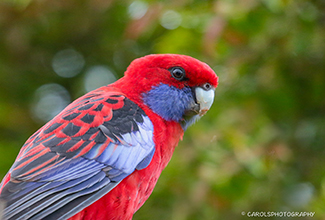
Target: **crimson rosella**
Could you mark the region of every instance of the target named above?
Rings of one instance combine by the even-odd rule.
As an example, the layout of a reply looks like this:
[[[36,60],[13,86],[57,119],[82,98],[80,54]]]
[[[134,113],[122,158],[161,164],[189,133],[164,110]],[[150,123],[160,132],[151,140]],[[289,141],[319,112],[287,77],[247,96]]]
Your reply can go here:
[[[187,127],[205,114],[212,104],[218,79],[213,70],[206,64],[188,56],[182,55],[162,54],[160,55],[150,55],[134,60],[130,65],[122,78],[112,84],[102,87],[90,92],[71,103],[60,113],[41,128],[26,141],[9,172],[4,178],[0,186],[0,206],[4,206],[2,219],[10,220],[29,219],[37,220],[42,219],[94,219],[98,220],[105,219],[132,219],[133,214],[140,208],[150,195],[161,173],[171,158],[175,147],[178,143]]]

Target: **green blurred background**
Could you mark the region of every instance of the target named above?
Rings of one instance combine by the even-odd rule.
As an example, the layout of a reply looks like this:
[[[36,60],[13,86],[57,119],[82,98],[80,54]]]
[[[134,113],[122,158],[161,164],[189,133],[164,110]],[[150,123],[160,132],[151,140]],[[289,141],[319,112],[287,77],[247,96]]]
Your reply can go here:
[[[208,63],[220,78],[213,107],[199,122],[187,130],[184,140],[180,142],[168,167],[164,170],[152,195],[141,209],[134,216],[135,220],[152,219],[156,220],[250,219],[241,212],[274,211],[316,212],[314,216],[302,219],[325,219],[325,20],[325,0],[191,0],[167,1],[139,0],[135,1],[99,0],[2,0],[0,4],[0,179],[4,176],[13,162],[21,146],[28,137],[69,103],[86,92],[120,78],[132,59],[153,53],[174,53],[190,55]],[[268,219],[283,219],[278,216]]]

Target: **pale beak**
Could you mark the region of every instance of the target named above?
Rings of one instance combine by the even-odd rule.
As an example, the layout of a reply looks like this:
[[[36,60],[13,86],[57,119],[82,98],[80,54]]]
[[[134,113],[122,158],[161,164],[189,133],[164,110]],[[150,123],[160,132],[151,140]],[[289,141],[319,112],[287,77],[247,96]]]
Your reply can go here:
[[[192,124],[196,121],[208,111],[212,105],[214,100],[214,89],[212,89],[206,90],[200,87],[196,87],[193,91],[195,97],[187,110],[185,112],[183,120],[181,124],[183,128],[183,130],[185,130]]]
[[[198,88],[195,88],[195,92],[196,100],[197,104],[199,104],[199,110],[198,112],[199,116],[202,116],[209,110],[213,103],[214,99],[214,89],[206,90],[200,87],[196,87]]]
[[[209,110],[213,103],[214,99],[214,89],[206,90],[200,87],[196,87],[194,91],[195,99],[191,104],[190,107],[185,113],[186,118],[190,118],[196,115],[201,117],[202,116]]]

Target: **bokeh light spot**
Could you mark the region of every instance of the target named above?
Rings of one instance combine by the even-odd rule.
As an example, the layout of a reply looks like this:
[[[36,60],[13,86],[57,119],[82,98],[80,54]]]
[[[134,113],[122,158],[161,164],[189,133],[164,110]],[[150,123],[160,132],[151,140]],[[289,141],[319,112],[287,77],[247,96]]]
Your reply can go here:
[[[66,107],[70,102],[70,96],[68,91],[62,86],[58,84],[50,83],[52,84],[47,84],[43,85],[36,90],[34,95],[34,99],[33,103],[31,107],[31,111],[32,115],[34,118],[43,122],[46,122],[50,120]]]
[[[80,73],[83,67],[84,67],[85,61],[83,57],[80,53],[73,49],[64,49],[66,50],[62,50],[55,54],[52,61],[52,67],[56,74],[57,74],[62,77],[69,78],[73,77]]]
[[[87,92],[91,91],[100,87],[111,83],[115,81],[116,79],[115,75],[114,74],[108,67],[100,65],[96,66],[94,66],[88,69],[84,80],[84,85],[85,89]]]
[[[131,3],[128,8],[128,12],[129,16],[133,19],[139,19],[145,15],[148,9],[148,4],[144,2],[140,1],[135,1]]]
[[[310,183],[306,182],[308,183],[299,183],[293,186],[289,189],[285,195],[286,196],[285,199],[288,205],[292,206],[293,207],[303,207],[307,205],[309,205],[308,204],[312,198],[314,193],[314,186]]]
[[[178,12],[171,10],[169,10],[164,13],[163,14],[160,20],[160,24],[165,28],[171,30],[175,29],[181,25],[182,21],[182,17]]]

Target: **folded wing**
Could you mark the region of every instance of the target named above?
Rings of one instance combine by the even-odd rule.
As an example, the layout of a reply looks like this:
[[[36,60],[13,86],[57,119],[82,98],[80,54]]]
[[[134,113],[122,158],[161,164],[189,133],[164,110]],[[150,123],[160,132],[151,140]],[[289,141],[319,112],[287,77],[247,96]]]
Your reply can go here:
[[[136,104],[117,91],[104,87],[87,94],[71,104],[57,116],[29,138],[21,150],[14,164],[9,173],[11,177],[9,182],[4,183],[0,196],[0,201],[5,202],[4,219],[67,219],[80,211],[103,196],[115,187],[121,181],[136,169],[142,169],[149,165],[154,153],[153,126],[150,120],[143,110],[139,108]]]

